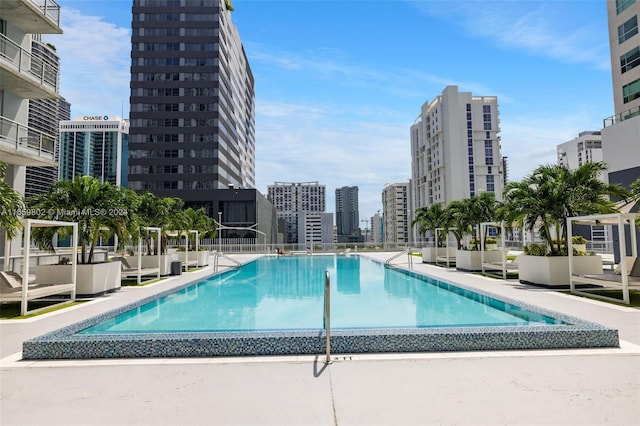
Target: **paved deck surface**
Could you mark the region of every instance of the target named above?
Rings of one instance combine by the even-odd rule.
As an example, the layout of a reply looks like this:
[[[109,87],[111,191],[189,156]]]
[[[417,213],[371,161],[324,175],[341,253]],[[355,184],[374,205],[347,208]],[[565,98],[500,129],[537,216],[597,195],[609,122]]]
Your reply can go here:
[[[502,281],[416,263],[414,268],[446,280],[458,282],[619,329],[622,342],[620,349],[559,350],[422,354],[379,354],[337,357],[327,367],[323,356],[204,359],[98,360],[76,361],[19,361],[22,341],[45,333],[151,294],[209,274],[210,270],[189,273],[144,288],[124,288],[118,293],[59,312],[21,321],[0,321],[0,425],[11,425],[426,425],[640,425],[640,310],[612,305],[522,285],[515,281]],[[379,259],[389,258],[391,253],[376,253]]]

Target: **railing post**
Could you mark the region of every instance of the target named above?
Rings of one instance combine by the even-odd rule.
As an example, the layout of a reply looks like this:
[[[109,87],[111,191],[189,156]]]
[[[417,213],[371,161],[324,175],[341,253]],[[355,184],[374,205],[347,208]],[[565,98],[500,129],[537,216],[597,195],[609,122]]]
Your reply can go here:
[[[329,271],[325,271],[324,299],[324,325],[326,337],[326,357],[325,364],[331,364],[330,353],[330,278]]]

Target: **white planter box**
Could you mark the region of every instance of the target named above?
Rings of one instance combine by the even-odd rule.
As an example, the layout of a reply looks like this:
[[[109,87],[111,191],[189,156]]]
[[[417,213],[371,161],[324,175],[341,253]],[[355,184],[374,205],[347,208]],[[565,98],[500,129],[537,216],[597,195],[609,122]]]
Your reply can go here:
[[[171,271],[171,262],[180,260],[177,253],[172,253],[164,255],[160,255],[160,275],[170,275]],[[142,255],[141,258],[141,268],[158,268],[158,255]],[[137,268],[138,262],[138,255],[128,256],[127,260],[129,264],[132,268]]]
[[[520,255],[518,258],[519,276],[519,280],[524,283],[537,284],[548,286],[569,286],[569,256],[540,256]],[[574,274],[588,274],[592,275],[603,274],[602,258],[598,255],[592,256],[573,256],[573,269]]]
[[[436,257],[455,257],[456,253],[456,247],[441,247],[437,248],[433,247],[427,247],[422,249],[422,259],[423,263],[436,263]]]
[[[106,263],[88,264],[77,264],[76,289],[77,296],[86,297],[99,295],[115,291],[121,289],[121,267],[120,262],[104,262]],[[72,265],[40,265],[35,268],[36,282],[39,283],[51,284],[72,283]]]
[[[482,271],[482,256],[481,251],[460,250],[456,250],[456,269],[464,271],[475,272]],[[484,262],[502,262],[502,252],[498,250],[494,251],[484,251]]]

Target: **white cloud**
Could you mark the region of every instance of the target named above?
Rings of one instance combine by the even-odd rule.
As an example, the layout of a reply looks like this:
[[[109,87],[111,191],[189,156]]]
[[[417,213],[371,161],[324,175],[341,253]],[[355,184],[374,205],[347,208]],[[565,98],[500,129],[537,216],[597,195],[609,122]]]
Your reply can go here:
[[[552,58],[567,63],[584,63],[601,70],[610,70],[610,64],[608,40],[601,37],[599,31],[593,31],[594,22],[575,19],[570,23],[566,18],[565,12],[575,14],[580,2],[558,2],[540,1],[536,2],[504,1],[441,1],[429,2],[413,1],[413,5],[424,13],[445,18],[462,27],[471,34],[494,40],[496,44],[508,49],[522,49],[538,56]],[[606,26],[606,17],[600,24]]]
[[[60,36],[46,36],[47,40],[56,46],[61,62],[60,94],[72,103],[72,116],[100,114],[121,115],[124,109],[124,116],[128,118],[129,102],[130,59],[130,29],[117,26],[111,23],[104,21],[102,17],[82,15],[79,11],[66,7],[61,19],[61,24],[64,34]]]

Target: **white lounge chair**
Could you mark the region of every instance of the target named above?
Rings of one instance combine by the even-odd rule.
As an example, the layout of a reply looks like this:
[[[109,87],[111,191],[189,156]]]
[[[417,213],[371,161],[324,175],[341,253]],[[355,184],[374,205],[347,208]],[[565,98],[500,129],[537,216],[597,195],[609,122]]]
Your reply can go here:
[[[133,267],[130,265],[125,257],[113,257],[112,260],[121,262],[122,277],[137,277],[139,271],[137,267]],[[140,268],[140,276],[145,276],[158,275],[159,268]]]
[[[0,271],[0,302],[21,302],[23,289],[22,284],[22,276],[14,272],[8,271]],[[63,294],[69,294],[72,298],[75,293],[75,285],[72,283],[56,284],[28,284],[27,291],[27,302],[33,300],[45,297]]]

